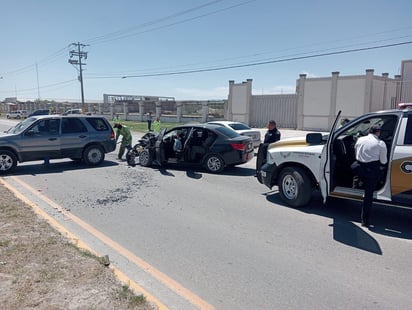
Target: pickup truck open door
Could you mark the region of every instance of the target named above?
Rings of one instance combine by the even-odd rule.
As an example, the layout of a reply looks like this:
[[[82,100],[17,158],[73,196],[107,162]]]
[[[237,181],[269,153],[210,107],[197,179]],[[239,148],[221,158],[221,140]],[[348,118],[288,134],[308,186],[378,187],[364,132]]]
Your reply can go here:
[[[342,111],[339,111],[336,117],[330,130],[326,145],[324,147],[321,154],[320,169],[320,180],[319,185],[321,193],[323,198],[323,202],[325,203],[327,198],[329,195],[331,188],[331,159],[332,153],[331,149],[333,144],[335,131]]]

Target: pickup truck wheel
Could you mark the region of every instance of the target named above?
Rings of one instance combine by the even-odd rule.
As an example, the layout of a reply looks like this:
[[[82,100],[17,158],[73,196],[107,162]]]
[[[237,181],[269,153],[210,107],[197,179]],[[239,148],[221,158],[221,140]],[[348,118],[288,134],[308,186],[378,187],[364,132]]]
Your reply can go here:
[[[4,174],[8,173],[14,169],[16,167],[17,163],[17,159],[15,155],[11,152],[6,150],[0,150],[0,174]]]
[[[311,181],[307,173],[302,169],[298,167],[286,167],[281,171],[278,184],[279,192],[282,199],[288,204],[293,207],[302,207],[309,203],[311,197],[312,191],[312,186]]]

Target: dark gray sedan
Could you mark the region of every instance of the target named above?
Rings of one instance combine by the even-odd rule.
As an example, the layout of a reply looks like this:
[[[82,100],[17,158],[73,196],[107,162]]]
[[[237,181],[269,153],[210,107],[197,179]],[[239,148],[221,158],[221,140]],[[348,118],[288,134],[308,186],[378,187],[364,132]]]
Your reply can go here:
[[[152,137],[150,142],[139,153],[139,161],[141,166],[162,165],[169,164],[191,166],[202,166],[208,171],[214,173],[219,173],[227,166],[233,166],[243,164],[252,159],[254,155],[253,143],[250,137],[240,135],[232,130],[221,126],[208,124],[197,124],[195,125],[185,125],[176,127],[169,130],[163,129],[159,135]]]

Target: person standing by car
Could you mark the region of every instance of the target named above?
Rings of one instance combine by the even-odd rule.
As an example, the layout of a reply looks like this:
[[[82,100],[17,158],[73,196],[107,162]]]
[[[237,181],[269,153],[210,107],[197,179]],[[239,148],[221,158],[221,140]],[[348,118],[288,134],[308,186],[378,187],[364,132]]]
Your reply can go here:
[[[356,159],[359,165],[354,167],[354,171],[363,179],[365,191],[364,196],[361,214],[361,225],[367,227],[369,226],[369,218],[371,207],[372,207],[373,193],[382,175],[383,169],[381,169],[381,165],[385,165],[387,162],[387,148],[385,142],[379,139],[381,131],[380,125],[372,125],[368,135],[358,139],[355,145],[355,151]]]
[[[276,122],[274,120],[270,120],[267,126],[268,130],[265,135],[264,139],[264,143],[267,144],[275,142],[280,140],[281,136],[281,134],[279,130],[278,130],[276,126]]]
[[[182,134],[180,133],[178,133],[174,140],[173,149],[175,152],[179,152],[181,151],[183,147],[182,142]]]
[[[147,128],[149,132],[151,131],[152,117],[151,111],[150,113],[149,111],[146,115],[147,124]]]
[[[161,129],[161,124],[160,119],[158,116],[155,121],[153,123],[153,131],[157,133],[160,133]]]
[[[132,144],[132,136],[129,128],[119,123],[116,123],[113,127],[117,129],[116,134],[116,144],[120,136],[122,136],[122,139],[118,155],[118,159],[121,160],[126,148],[129,144],[130,148]]]

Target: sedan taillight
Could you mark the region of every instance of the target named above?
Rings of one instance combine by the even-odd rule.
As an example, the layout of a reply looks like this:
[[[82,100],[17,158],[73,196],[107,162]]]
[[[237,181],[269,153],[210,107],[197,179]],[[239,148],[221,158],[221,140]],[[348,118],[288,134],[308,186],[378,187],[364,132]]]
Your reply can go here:
[[[115,134],[113,130],[111,132],[110,139],[113,140],[115,139]]]
[[[232,148],[236,150],[242,151],[246,151],[246,145],[245,145],[241,143],[231,143]]]

